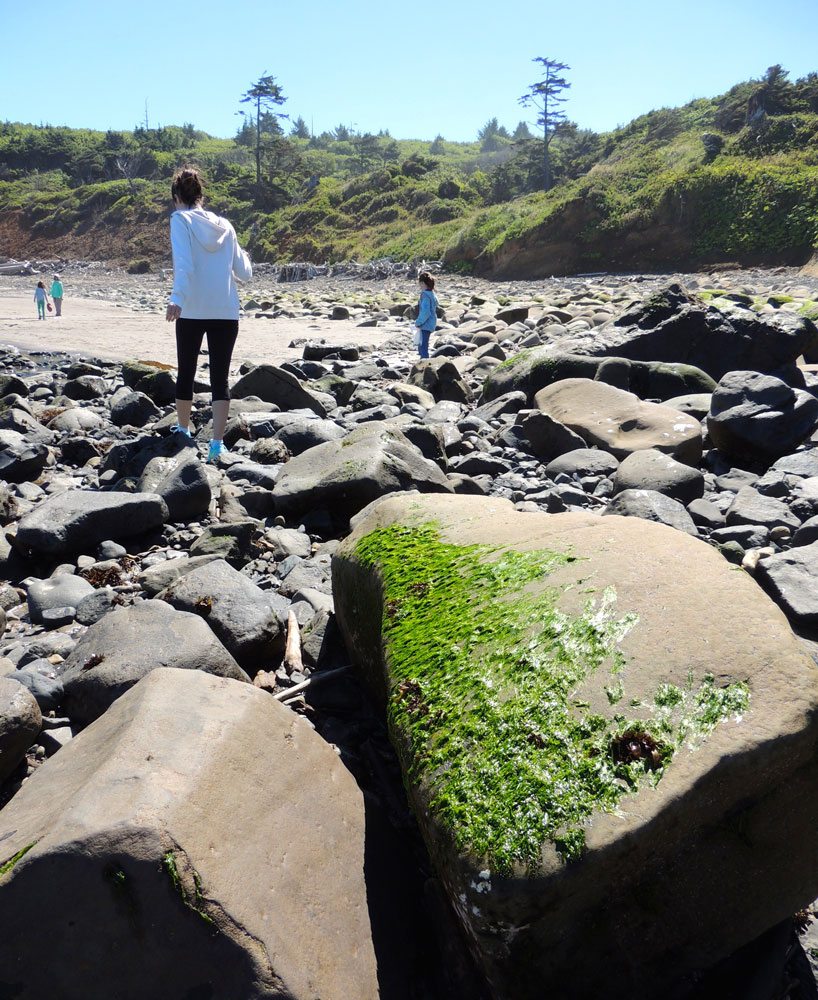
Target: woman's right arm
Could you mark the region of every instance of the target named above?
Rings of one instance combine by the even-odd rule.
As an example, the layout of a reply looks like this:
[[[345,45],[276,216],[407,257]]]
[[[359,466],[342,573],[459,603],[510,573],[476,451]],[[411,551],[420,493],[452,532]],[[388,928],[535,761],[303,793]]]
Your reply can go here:
[[[173,288],[169,300],[170,304],[183,308],[187,296],[189,292],[193,267],[191,247],[191,239],[189,229],[181,217],[175,213],[171,216],[170,225],[171,244],[173,263]]]
[[[232,264],[232,272],[237,279],[244,282],[249,281],[252,277],[252,264],[246,251],[240,245],[237,237],[234,231],[234,252]]]

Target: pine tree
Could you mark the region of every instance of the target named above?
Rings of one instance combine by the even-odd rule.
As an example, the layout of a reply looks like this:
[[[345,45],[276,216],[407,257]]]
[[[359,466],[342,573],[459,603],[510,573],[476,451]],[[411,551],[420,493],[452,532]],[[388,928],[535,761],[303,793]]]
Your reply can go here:
[[[255,106],[255,113],[238,112],[248,118],[255,118],[256,147],[255,151],[256,167],[256,183],[261,184],[261,163],[262,137],[264,133],[281,134],[279,119],[289,117],[285,114],[275,110],[286,102],[280,86],[276,84],[274,76],[262,75],[240,99],[240,103],[249,103]]]
[[[537,112],[536,123],[542,130],[543,186],[547,192],[553,185],[553,174],[550,157],[550,144],[557,127],[566,121],[566,114],[560,107],[567,99],[562,93],[571,86],[561,74],[571,68],[567,65],[544,57],[536,57],[533,61],[541,64],[545,71],[545,77],[529,86],[528,92],[520,97],[518,102],[525,107],[533,107]]]

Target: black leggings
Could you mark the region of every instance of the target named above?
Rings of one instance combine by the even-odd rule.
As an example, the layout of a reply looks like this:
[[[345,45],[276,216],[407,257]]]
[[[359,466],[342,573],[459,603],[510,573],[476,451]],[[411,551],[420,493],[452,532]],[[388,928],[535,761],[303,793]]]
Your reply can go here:
[[[178,318],[176,323],[177,363],[176,398],[185,401],[192,400],[196,369],[203,336],[207,333],[212,400],[229,400],[228,376],[233,350],[238,334],[238,320],[218,319],[214,320]]]

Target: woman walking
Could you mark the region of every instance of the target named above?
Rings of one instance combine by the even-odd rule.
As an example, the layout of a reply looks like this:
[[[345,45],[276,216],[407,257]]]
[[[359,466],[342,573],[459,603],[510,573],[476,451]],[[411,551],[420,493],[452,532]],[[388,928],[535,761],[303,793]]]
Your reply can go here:
[[[438,301],[434,292],[435,280],[429,273],[424,271],[419,274],[418,279],[421,289],[418,310],[418,316],[414,324],[420,331],[420,341],[418,348],[420,358],[429,358],[429,342],[431,334],[435,329],[437,324],[437,313]]]
[[[171,189],[175,210],[171,216],[170,225],[174,280],[166,315],[167,322],[175,322],[177,353],[176,405],[178,430],[189,436],[194,380],[203,337],[207,335],[212,399],[212,438],[209,445],[208,462],[215,462],[227,454],[223,446],[223,438],[229,410],[228,376],[233,350],[238,333],[239,299],[236,280],[247,281],[252,277],[252,267],[248,256],[239,244],[231,223],[202,208],[203,186],[198,170],[184,167],[174,175]]]
[[[50,292],[54,305],[56,317],[60,318],[63,298],[63,286],[59,274],[54,274]]]

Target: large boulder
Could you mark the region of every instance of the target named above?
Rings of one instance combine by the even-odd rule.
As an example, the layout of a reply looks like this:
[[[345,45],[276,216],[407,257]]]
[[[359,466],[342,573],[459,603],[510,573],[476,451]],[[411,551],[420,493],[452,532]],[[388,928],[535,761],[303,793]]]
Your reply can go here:
[[[275,438],[280,441],[292,455],[297,455],[308,449],[327,442],[341,439],[347,434],[347,430],[331,420],[318,419],[305,416],[288,423],[276,432]]]
[[[610,384],[634,393],[641,398],[665,400],[678,395],[712,392],[715,382],[708,374],[691,365],[648,360],[639,361],[618,357],[590,357],[589,353],[568,354],[551,345],[538,348],[524,349],[492,370],[486,379],[481,397],[482,401],[493,400],[512,391],[522,391],[530,402],[539,390],[555,382],[570,378],[586,378]]]
[[[94,587],[90,582],[82,577],[71,574],[61,574],[48,579],[29,578],[25,581],[27,589],[27,600],[31,624],[42,624],[44,611],[62,608],[76,608],[83,599],[94,592]]]
[[[818,624],[818,541],[762,558],[756,567],[756,576],[760,584],[781,607],[796,627],[814,630]]]
[[[283,650],[283,638],[281,626],[269,595],[258,587],[246,576],[220,558],[193,569],[179,578],[158,595],[159,599],[180,610],[200,615],[231,655],[246,669],[269,668],[276,655]]]
[[[794,389],[778,378],[751,371],[731,371],[722,378],[712,396],[707,425],[710,438],[718,449],[736,458],[764,462],[789,454],[800,444],[809,439],[818,425],[818,399],[804,390]]]
[[[668,455],[655,449],[632,452],[619,466],[613,479],[614,494],[627,490],[649,490],[661,493],[685,505],[704,496],[704,478],[702,473],[694,467],[678,462]]]
[[[553,384],[539,391],[534,398],[537,408],[579,435],[590,446],[598,447],[621,459],[638,450],[655,449],[689,465],[697,465],[702,455],[702,434],[700,422],[665,405],[641,401],[636,395],[606,384],[582,378],[571,378]]]
[[[661,525],[610,515],[516,513],[508,501],[470,497],[386,497],[362,512],[333,559],[334,606],[347,648],[380,703],[387,703],[390,731],[429,852],[497,996],[515,1000],[553,995],[566,998],[688,995],[699,973],[812,899],[818,888],[813,842],[818,802],[810,792],[818,776],[818,674],[781,613],[746,574],[736,573],[714,548]]]
[[[138,487],[141,492],[157,494],[163,498],[168,508],[168,520],[175,522],[185,522],[198,519],[208,512],[211,499],[211,489],[205,469],[191,448],[172,456],[152,458],[140,476]]]
[[[26,686],[8,677],[0,676],[0,785],[13,772],[39,734],[42,727],[42,715],[36,700]]]
[[[48,498],[19,522],[16,541],[21,546],[52,555],[60,555],[73,552],[91,552],[101,541],[122,539],[138,535],[160,526],[168,519],[168,509],[163,498],[154,494],[132,494],[83,490],[69,490]]]
[[[0,479],[14,484],[36,480],[42,472],[48,456],[48,449],[42,442],[33,440],[14,430],[0,430]]]
[[[253,686],[193,671],[156,670],[37,771],[0,815],[0,965],[5,994],[27,1000],[56,995],[90,1000],[211,997],[253,1000],[336,998],[377,999],[378,986],[363,873],[365,824],[362,794],[336,754],[302,719]]]
[[[788,312],[760,315],[748,309],[732,310],[729,314],[702,302],[677,283],[673,283],[639,303],[605,326],[584,332],[570,332],[556,343],[559,350],[596,356],[617,356],[637,361],[678,362],[696,366],[718,381],[729,371],[743,369],[772,374],[795,362],[801,355],[818,348],[818,329],[810,320]]]
[[[336,403],[333,398],[306,388],[292,373],[270,364],[262,364],[253,368],[239,379],[231,389],[231,396],[236,399],[241,399],[247,396],[255,396],[263,401],[275,404],[282,410],[309,409],[323,418]]]
[[[174,610],[166,603],[151,600],[114,610],[89,627],[65,662],[62,674],[65,707],[72,719],[83,724],[91,722],[105,712],[121,695],[154,669],[162,667],[196,670],[247,682],[248,677],[199,616]]]
[[[276,510],[285,516],[298,515],[313,509],[325,509],[337,522],[345,521],[377,497],[391,492],[415,489],[425,492],[451,492],[451,487],[445,475],[437,465],[423,457],[420,451],[397,429],[379,421],[373,421],[355,429],[340,442],[330,442],[316,446],[291,459],[283,468],[274,490]]]
[[[628,488],[617,493],[603,512],[603,516],[610,515],[640,518],[662,524],[698,538],[698,531],[692,518],[681,502],[664,493],[652,489],[636,488]]]

